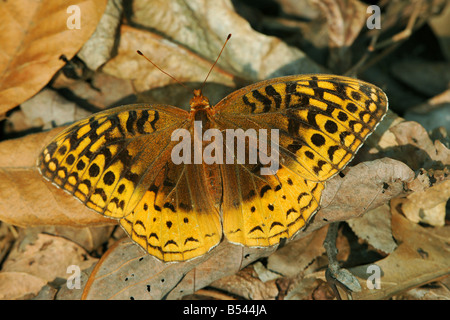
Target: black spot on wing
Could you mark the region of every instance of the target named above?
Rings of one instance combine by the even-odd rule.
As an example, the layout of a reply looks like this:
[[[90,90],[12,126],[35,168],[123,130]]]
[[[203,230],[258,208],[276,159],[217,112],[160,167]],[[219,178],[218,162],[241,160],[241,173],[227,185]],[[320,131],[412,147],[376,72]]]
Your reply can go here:
[[[163,207],[166,208],[170,209],[172,212],[176,212],[175,208],[174,207],[171,203],[167,202],[165,203],[164,203]]]
[[[267,191],[271,189],[272,188],[268,185],[265,185],[265,186],[261,188],[260,193],[260,197],[262,198]]]
[[[315,146],[320,147],[325,144],[325,138],[320,134],[316,133],[311,136],[311,141]]]
[[[259,231],[263,232],[262,228],[259,226],[257,226],[253,228],[249,231],[249,234],[259,230]]]
[[[109,186],[113,184],[115,180],[115,175],[112,171],[108,171],[103,177],[103,181],[105,184]]]
[[[199,240],[192,237],[188,237],[188,239],[187,237],[184,243],[185,244],[189,242],[199,242]]]
[[[330,160],[333,161],[334,155],[335,152],[340,149],[340,147],[336,145],[332,146],[330,146],[328,150],[328,155]]]

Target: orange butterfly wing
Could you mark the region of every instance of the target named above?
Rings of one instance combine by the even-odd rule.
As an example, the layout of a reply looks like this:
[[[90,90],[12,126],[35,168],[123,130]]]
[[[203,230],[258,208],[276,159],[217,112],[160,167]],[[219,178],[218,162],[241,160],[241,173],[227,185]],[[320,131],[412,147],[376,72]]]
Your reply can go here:
[[[69,127],[56,137],[41,153],[37,165],[42,175],[59,187],[69,192],[90,208],[109,217],[121,219],[120,222],[131,238],[151,254],[164,261],[183,261],[203,254],[219,243],[222,236],[222,231],[217,203],[209,196],[203,165],[187,164],[175,165],[171,160],[171,150],[177,142],[171,140],[171,133],[177,129],[190,127],[189,113],[178,108],[167,106],[130,105],[109,110],[96,114]]]
[[[223,231],[229,241],[248,246],[266,246],[278,244],[281,238],[289,238],[301,229],[319,208],[321,195],[325,182],[345,167],[385,115],[387,108],[387,99],[385,94],[378,88],[368,83],[347,77],[324,75],[301,75],[268,80],[243,88],[229,95],[215,106],[215,120],[222,128],[262,129],[277,130],[279,134],[279,170],[273,176],[262,176],[259,171],[261,164],[222,165],[223,189]]]

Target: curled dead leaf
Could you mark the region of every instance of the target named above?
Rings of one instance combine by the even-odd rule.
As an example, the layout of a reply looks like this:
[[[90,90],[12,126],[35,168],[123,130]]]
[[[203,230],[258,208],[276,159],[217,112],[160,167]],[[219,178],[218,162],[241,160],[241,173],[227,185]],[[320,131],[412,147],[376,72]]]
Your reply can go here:
[[[242,270],[235,274],[225,277],[219,279],[210,284],[210,287],[247,299],[252,300],[273,300],[278,296],[279,292],[275,281],[271,280],[266,282],[260,280],[254,268],[249,267]]]
[[[43,89],[33,97],[21,104],[21,109],[25,115],[29,123],[29,127],[42,127],[43,130],[47,130],[52,128],[55,126],[61,126],[69,122],[80,120],[90,115],[91,113],[77,106],[75,102],[69,101],[54,91],[49,89]],[[41,108],[42,104],[46,106],[46,108]]]
[[[385,203],[390,199],[397,196],[403,192],[405,183],[411,181],[414,177],[414,172],[406,165],[399,161],[388,158],[384,158],[378,160],[360,163],[356,166],[351,168],[347,173],[344,169],[345,177],[342,179],[333,179],[328,182],[326,190],[323,195],[322,204],[323,208],[316,214],[315,221],[323,220],[322,224],[337,221],[348,220],[350,211],[353,217],[357,217]],[[355,199],[355,190],[358,190],[358,197]]]
[[[320,9],[322,15],[327,19],[328,38],[328,42],[330,50],[330,55],[328,65],[333,67],[342,71],[346,71],[351,65],[349,49],[359,34],[366,21],[366,15],[367,5],[357,0],[316,0],[312,2]]]
[[[328,228],[324,227],[312,233],[297,241],[290,242],[290,243],[278,250],[268,257],[267,266],[268,269],[276,272],[284,276],[292,277],[300,273],[316,258],[324,253],[326,249],[322,246],[325,239]]]
[[[431,167],[438,168],[450,165],[450,150],[444,146],[441,142],[437,140],[433,142],[424,128],[419,123],[412,121],[403,121],[391,126],[383,135],[379,143],[385,155],[391,158],[402,161],[414,170]]]

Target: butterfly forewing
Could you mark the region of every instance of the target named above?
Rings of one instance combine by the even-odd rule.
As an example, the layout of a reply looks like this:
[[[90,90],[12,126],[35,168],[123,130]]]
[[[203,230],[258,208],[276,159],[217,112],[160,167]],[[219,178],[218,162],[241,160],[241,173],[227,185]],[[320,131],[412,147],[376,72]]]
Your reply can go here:
[[[38,160],[38,167],[43,175],[55,184],[71,193],[89,207],[103,214],[114,217],[122,217],[128,214],[133,207],[142,196],[141,183],[140,179],[148,168],[148,164],[166,150],[168,141],[165,136],[174,129],[183,125],[187,114],[178,109],[172,107],[150,108],[143,106],[129,106],[125,108],[113,109],[94,115],[71,126],[58,135],[43,151]]]
[[[71,126],[58,135],[43,151],[38,160],[38,167],[43,176],[76,197],[92,209],[107,216],[121,219],[121,224],[134,240],[151,254],[165,261],[183,261],[203,254],[219,243],[222,233],[218,208],[212,199],[202,196],[208,193],[202,165],[186,164],[175,165],[171,160],[171,151],[176,142],[171,140],[171,135],[174,130],[190,126],[187,112],[170,106],[135,106],[113,109],[94,115]]]

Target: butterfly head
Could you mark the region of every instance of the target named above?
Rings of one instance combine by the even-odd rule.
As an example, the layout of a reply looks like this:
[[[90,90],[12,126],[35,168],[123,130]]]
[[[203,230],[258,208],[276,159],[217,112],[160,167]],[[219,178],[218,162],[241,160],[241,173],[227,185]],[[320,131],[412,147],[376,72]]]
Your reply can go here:
[[[206,109],[210,107],[209,99],[204,96],[203,95],[200,89],[196,89],[195,91],[194,89],[194,96],[190,101],[191,112],[192,111],[197,111]]]

